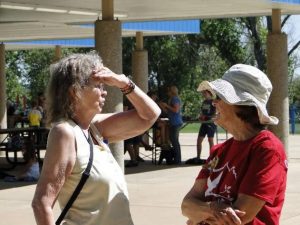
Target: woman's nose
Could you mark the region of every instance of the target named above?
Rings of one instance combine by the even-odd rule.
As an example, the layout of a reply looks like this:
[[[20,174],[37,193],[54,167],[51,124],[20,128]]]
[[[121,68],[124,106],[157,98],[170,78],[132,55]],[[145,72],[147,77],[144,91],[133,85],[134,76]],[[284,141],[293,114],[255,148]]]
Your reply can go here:
[[[101,93],[102,98],[103,97],[106,97],[107,95],[107,91],[104,89]]]

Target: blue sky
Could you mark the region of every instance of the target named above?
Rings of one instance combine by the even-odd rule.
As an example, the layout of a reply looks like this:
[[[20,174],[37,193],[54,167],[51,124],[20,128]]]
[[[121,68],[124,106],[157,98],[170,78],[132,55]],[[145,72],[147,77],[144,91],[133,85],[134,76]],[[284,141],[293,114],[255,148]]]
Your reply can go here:
[[[287,22],[288,23],[284,26],[283,30],[288,36],[288,48],[291,49],[291,47],[295,45],[300,39],[300,15],[292,15]],[[297,75],[300,76],[300,46],[296,51],[296,52],[298,56],[298,64],[299,68],[296,71]]]

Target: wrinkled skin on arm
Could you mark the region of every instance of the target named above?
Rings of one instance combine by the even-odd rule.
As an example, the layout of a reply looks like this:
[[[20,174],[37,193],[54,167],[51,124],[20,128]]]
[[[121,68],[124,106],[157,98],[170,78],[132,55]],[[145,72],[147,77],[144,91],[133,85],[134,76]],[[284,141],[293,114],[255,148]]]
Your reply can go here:
[[[70,174],[74,166],[76,157],[75,140],[73,132],[70,127],[68,127],[64,124],[60,124],[51,129],[48,139],[48,144],[45,158],[41,174],[36,189],[32,203],[32,205],[37,225],[54,225],[55,221],[53,213],[53,207],[56,201],[58,195],[65,181]]]

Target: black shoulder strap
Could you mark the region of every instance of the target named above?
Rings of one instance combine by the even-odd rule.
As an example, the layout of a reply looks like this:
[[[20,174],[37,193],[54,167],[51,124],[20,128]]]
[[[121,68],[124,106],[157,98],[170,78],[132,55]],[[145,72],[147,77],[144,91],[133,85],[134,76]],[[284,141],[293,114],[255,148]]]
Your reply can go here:
[[[65,216],[80,193],[89,176],[90,176],[90,172],[93,162],[93,142],[89,133],[88,141],[90,145],[90,155],[88,164],[85,170],[82,175],[80,180],[77,186],[69,200],[56,221],[55,225],[60,225]]]

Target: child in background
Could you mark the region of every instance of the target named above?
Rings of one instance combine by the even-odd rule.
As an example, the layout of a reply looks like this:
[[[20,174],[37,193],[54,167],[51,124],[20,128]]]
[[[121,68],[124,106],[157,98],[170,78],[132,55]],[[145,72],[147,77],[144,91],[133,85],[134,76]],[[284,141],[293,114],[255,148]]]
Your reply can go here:
[[[29,126],[34,127],[40,127],[40,123],[42,119],[42,114],[38,109],[38,103],[37,101],[33,101],[32,105],[32,109],[30,111],[28,115],[29,125]]]

